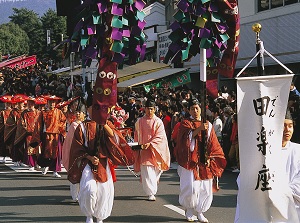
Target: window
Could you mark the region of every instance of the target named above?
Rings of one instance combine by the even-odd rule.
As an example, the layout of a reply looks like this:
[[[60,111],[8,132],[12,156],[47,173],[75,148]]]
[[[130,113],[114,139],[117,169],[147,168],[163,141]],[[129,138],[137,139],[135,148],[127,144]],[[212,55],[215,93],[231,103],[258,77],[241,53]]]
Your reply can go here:
[[[291,4],[298,3],[298,0],[286,0],[284,1],[285,5],[290,5]]]
[[[300,2],[300,0],[257,0],[258,12],[259,12],[263,11],[280,7],[293,4],[298,3]]]
[[[269,0],[258,0],[258,10],[259,12],[262,11],[270,9],[269,8]]]
[[[281,0],[271,0],[271,9],[283,6],[283,2],[285,1]]]

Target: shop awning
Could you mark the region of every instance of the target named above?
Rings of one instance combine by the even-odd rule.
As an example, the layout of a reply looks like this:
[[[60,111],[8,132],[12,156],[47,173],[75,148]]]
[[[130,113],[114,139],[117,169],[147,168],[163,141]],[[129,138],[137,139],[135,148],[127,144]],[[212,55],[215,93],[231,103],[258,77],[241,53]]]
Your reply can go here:
[[[122,88],[131,87],[144,84],[160,79],[171,75],[176,74],[187,71],[189,69],[187,68],[166,68],[158,71],[148,73],[148,74],[141,76],[135,77],[125,81],[118,83],[118,88]]]
[[[163,63],[159,63],[148,61],[144,61],[131,66],[125,67],[122,69],[118,70],[118,83],[120,83],[136,77],[141,76],[157,71],[168,68],[171,66]]]

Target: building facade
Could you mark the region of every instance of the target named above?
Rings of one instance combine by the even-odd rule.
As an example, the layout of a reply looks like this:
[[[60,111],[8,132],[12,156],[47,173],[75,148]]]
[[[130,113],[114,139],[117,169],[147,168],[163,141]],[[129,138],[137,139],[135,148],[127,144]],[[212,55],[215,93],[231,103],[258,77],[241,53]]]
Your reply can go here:
[[[300,47],[299,42],[300,20],[300,0],[253,0],[251,1],[239,1],[240,22],[241,26],[239,52],[236,68],[238,70],[246,65],[255,54],[256,50],[255,43],[256,35],[252,30],[252,25],[255,23],[259,23],[262,25],[262,29],[260,33],[260,38],[264,45],[264,48],[274,56],[296,74],[299,74],[300,64]],[[287,73],[278,63],[268,56],[264,56],[265,74],[274,74]],[[255,75],[256,60],[254,60],[249,66],[249,73]]]

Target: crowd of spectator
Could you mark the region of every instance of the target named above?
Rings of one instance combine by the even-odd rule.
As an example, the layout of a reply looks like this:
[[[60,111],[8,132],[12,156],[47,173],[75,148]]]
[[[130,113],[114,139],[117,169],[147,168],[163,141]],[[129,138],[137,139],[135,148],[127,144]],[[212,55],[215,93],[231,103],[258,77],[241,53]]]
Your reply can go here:
[[[55,64],[51,66],[49,62],[39,61],[35,66],[29,67],[22,69],[13,69],[6,67],[0,69],[0,95],[7,94],[11,95],[20,94],[25,94],[29,96],[51,95],[55,95],[60,97],[66,100],[72,97],[78,96],[82,96],[82,78],[79,76],[75,76],[72,85],[70,78],[65,76],[60,76],[50,71],[58,69]]]
[[[126,122],[128,127],[134,128],[134,124],[139,117],[143,116],[145,101],[151,99],[155,101],[157,106],[156,115],[163,120],[167,137],[169,141],[169,145],[172,157],[172,161],[176,161],[172,153],[174,147],[176,143],[176,136],[180,121],[185,118],[190,116],[187,108],[189,100],[196,99],[201,101],[201,92],[197,92],[184,86],[174,89],[151,89],[150,92],[146,92],[142,89],[134,89],[129,88],[118,95],[118,103],[125,111],[129,113],[129,118]],[[238,148],[236,143],[238,135],[237,132],[237,128],[234,128],[234,132],[232,132],[232,127],[234,122],[231,116],[236,115],[236,95],[235,91],[228,91],[225,85],[223,86],[217,98],[213,98],[207,95],[206,102],[206,117],[213,125],[219,141],[222,146],[228,162],[228,168],[232,168],[234,172],[238,172]],[[232,148],[231,148],[232,144],[236,145]],[[230,153],[232,157],[228,157]]]

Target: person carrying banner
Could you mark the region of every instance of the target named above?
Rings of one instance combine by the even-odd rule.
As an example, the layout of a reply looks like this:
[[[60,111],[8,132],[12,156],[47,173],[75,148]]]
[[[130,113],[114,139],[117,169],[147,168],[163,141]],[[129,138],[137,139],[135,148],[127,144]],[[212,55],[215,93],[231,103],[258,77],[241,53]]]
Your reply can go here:
[[[294,131],[294,126],[293,122],[292,117],[289,111],[287,111],[284,122],[284,126],[283,133],[282,144],[281,157],[282,163],[279,165],[282,165],[283,170],[285,170],[285,176],[288,178],[284,179],[288,182],[290,190],[291,190],[294,201],[298,216],[299,220],[297,221],[300,222],[300,144],[294,143],[290,141]]]
[[[47,100],[48,105],[47,109],[42,111],[38,116],[30,145],[32,147],[41,147],[41,153],[38,158],[38,164],[42,167],[44,167],[42,173],[45,176],[49,170],[53,171],[53,177],[59,178],[62,176],[57,173],[61,171],[61,151],[62,141],[61,137],[65,137],[66,133],[66,118],[62,111],[56,108],[56,103],[62,99],[58,97],[54,96],[44,96]]]
[[[134,156],[130,147],[122,135],[108,119],[105,125],[100,125],[89,118],[92,117],[92,103],[88,98],[87,106],[88,118],[77,127],[75,131],[71,146],[72,153],[70,153],[70,157],[68,173],[68,179],[72,184],[80,183],[80,188],[78,197],[78,201],[82,212],[86,215],[86,223],[93,223],[93,217],[97,217],[97,223],[101,223],[105,219],[110,216],[112,210],[114,197],[114,189],[113,180],[109,164],[109,161],[116,165],[132,165],[134,161]],[[121,162],[116,163],[115,157],[113,155],[113,150],[118,151],[124,155],[121,158]]]
[[[162,172],[168,170],[170,166],[170,155],[166,133],[164,127],[162,120],[155,115],[155,109],[156,105],[154,101],[148,99],[145,104],[145,115],[137,120],[135,124],[134,138],[141,146],[141,150],[135,151],[136,158],[135,156],[134,172],[141,172],[141,181],[144,191],[148,197],[148,201],[155,201],[156,197],[155,196],[157,192],[158,184]]]
[[[180,179],[180,187],[179,202],[185,209],[185,214],[187,221],[191,222],[194,221],[193,215],[196,211],[199,222],[208,222],[208,219],[202,214],[210,208],[213,198],[213,186],[219,186],[214,184],[214,179],[218,180],[221,176],[226,166],[226,160],[222,149],[219,143],[211,123],[201,123],[201,109],[199,101],[196,99],[190,99],[188,105],[190,117],[183,120],[180,125],[175,150],[175,155],[179,165],[178,168],[178,172]],[[202,142],[202,135],[205,130],[207,135],[207,145],[205,146]]]

